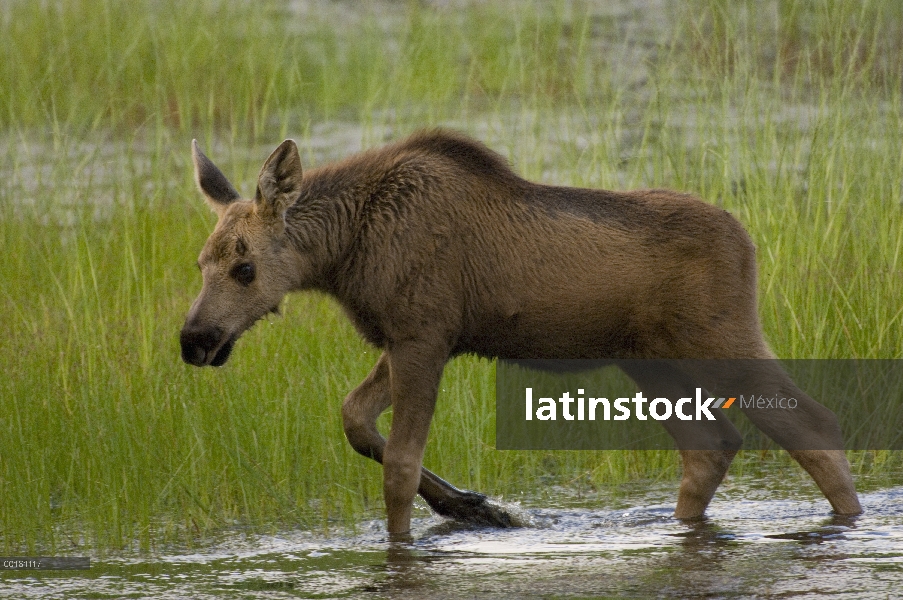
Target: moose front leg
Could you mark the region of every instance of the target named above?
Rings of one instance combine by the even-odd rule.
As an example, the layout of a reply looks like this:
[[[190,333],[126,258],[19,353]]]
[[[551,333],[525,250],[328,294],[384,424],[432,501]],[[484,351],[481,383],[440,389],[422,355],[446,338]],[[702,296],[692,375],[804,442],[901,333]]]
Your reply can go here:
[[[447,353],[428,344],[406,341],[394,344],[388,351],[392,407],[393,411],[391,429],[383,453],[384,496],[387,512],[389,535],[406,534],[409,530],[414,497],[418,493],[424,452],[437,397],[438,387],[447,357]]]
[[[386,441],[376,428],[376,419],[392,403],[388,354],[383,354],[367,378],[345,399],[342,410],[344,430],[349,443],[358,453],[382,463]],[[507,512],[489,503],[483,494],[458,489],[425,468],[421,468],[418,492],[435,512],[442,516],[475,524],[509,528],[513,522]]]

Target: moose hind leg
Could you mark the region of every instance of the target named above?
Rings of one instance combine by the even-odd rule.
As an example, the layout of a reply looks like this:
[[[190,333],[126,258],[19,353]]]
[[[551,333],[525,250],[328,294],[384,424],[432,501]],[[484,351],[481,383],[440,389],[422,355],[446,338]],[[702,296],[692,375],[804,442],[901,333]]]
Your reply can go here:
[[[376,420],[391,404],[391,395],[388,359],[383,355],[365,380],[345,398],[342,409],[343,424],[346,437],[353,449],[362,455],[382,463],[386,441],[376,428]],[[483,494],[458,489],[427,469],[422,468],[418,490],[420,495],[437,514],[460,521],[499,527],[510,527],[512,523],[510,515],[499,507],[491,504]]]
[[[741,406],[747,416],[764,433],[785,449],[811,476],[837,514],[860,514],[862,510],[855,488],[849,464],[844,451],[843,437],[838,419],[833,412],[810,397],[795,384],[776,360],[756,361],[756,368],[743,374],[748,378],[738,389],[761,390],[761,395],[767,398],[796,398],[796,407],[792,409],[782,409]]]
[[[787,450],[790,454],[810,475],[828,500],[836,514],[847,515],[861,514],[862,510],[854,485],[849,463],[843,450]]]
[[[674,517],[681,519],[701,518],[723,480],[734,457],[742,445],[742,436],[720,409],[710,410],[716,421],[681,420],[673,416],[662,423],[675,442],[680,452],[682,467],[682,475]],[[657,361],[644,361],[640,363],[622,365],[622,369],[631,377],[649,399],[660,397],[669,398],[692,397],[695,393],[695,386],[690,378],[672,365]]]
[[[702,517],[718,487],[723,480],[736,453],[736,449],[728,450],[680,450],[683,473],[679,490],[678,500],[674,515],[677,519],[697,519]]]

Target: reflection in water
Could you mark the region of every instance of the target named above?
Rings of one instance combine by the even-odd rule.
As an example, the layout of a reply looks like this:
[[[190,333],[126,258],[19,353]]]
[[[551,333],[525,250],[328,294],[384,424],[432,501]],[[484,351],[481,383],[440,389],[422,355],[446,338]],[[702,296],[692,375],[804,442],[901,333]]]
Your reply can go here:
[[[437,560],[435,555],[428,552],[418,551],[413,542],[389,542],[386,551],[386,577],[374,587],[372,591],[393,592],[422,589],[427,591],[430,587],[429,571],[426,567],[429,562]]]
[[[795,540],[804,543],[817,544],[829,540],[836,540],[843,539],[845,533],[856,528],[856,522],[862,515],[833,515],[820,526],[810,530],[777,534],[772,534],[765,537],[773,539]]]
[[[866,513],[857,517],[826,517],[826,502],[814,496],[803,500],[750,500],[757,486],[779,487],[771,481],[754,480],[729,486],[726,494],[713,503],[707,519],[681,522],[671,518],[673,490],[670,482],[648,487],[628,498],[624,509],[598,509],[606,500],[562,498],[544,501],[557,507],[522,509],[534,526],[507,530],[476,528],[431,518],[420,519],[410,540],[389,542],[381,521],[361,524],[354,534],[325,538],[301,531],[274,536],[233,536],[195,553],[92,559],[92,570],[85,573],[3,573],[0,577],[0,597],[137,597],[206,599],[226,595],[247,598],[424,598],[667,597],[809,596],[843,598],[894,597],[903,584],[903,487],[861,495]]]

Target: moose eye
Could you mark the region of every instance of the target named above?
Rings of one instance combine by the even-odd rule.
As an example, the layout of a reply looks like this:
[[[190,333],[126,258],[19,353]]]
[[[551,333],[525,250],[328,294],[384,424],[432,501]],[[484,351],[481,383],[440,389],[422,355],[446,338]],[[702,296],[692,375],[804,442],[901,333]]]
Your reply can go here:
[[[233,268],[230,275],[239,283],[244,286],[249,286],[254,281],[256,273],[255,266],[251,263],[240,263]]]

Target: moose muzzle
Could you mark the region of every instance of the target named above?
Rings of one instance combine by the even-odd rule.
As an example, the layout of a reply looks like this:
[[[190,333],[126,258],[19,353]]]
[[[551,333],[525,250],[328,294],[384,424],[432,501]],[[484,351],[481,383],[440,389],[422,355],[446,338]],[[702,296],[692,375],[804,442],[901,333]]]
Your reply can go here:
[[[186,363],[196,366],[222,366],[228,359],[234,345],[235,339],[226,335],[225,331],[218,327],[201,327],[187,323],[180,332],[181,354],[183,359]]]

